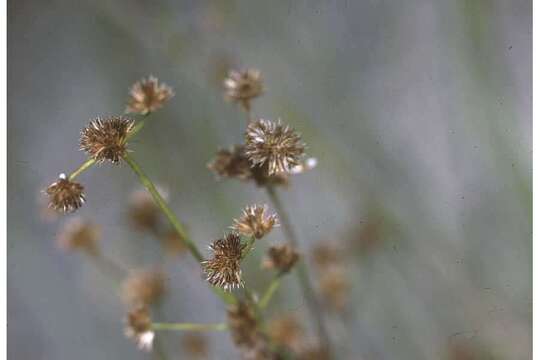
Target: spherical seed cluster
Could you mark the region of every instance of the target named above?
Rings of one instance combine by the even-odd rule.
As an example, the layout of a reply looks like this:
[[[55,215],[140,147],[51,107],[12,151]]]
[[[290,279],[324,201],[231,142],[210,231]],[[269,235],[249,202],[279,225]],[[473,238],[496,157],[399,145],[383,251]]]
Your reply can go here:
[[[129,311],[125,319],[125,336],[134,340],[140,350],[151,351],[155,334],[153,333],[151,326],[152,322],[149,309],[145,306],[139,306]]]
[[[80,149],[84,151],[91,157],[98,162],[102,162],[108,160],[115,164],[119,162],[122,157],[126,152],[126,147],[128,134],[132,129],[134,124],[133,120],[120,116],[105,118],[97,118],[91,121],[88,126],[81,131],[80,144]]]
[[[227,291],[243,286],[243,282],[241,277],[242,273],[240,266],[240,262],[245,245],[242,243],[239,235],[235,233],[229,233],[223,238],[214,241],[209,247],[213,252],[213,258],[202,262],[203,270],[206,275],[208,281],[211,285],[220,287]]]
[[[292,349],[296,349],[300,348],[304,339],[304,330],[296,317],[288,314],[272,319],[268,325],[268,332],[270,337],[275,343]]]
[[[161,213],[152,196],[145,190],[138,190],[131,193],[128,209],[128,217],[132,226],[138,231],[142,231],[157,232]]]
[[[251,166],[249,161],[245,154],[244,146],[240,145],[236,145],[228,149],[220,149],[217,153],[215,158],[207,165],[210,170],[216,173],[217,177],[236,178],[242,180],[248,180],[251,176]]]
[[[69,220],[62,228],[57,237],[58,247],[66,251],[81,251],[89,255],[97,255],[99,252],[98,243],[100,236],[100,230],[98,226],[91,223],[80,218],[76,217]]]
[[[160,108],[169,100],[174,96],[174,92],[172,88],[163,83],[159,84],[158,79],[150,75],[148,78],[144,78],[134,84],[130,90],[128,102],[126,109],[126,113],[138,113],[144,115],[157,110]]]
[[[260,71],[253,69],[249,69],[245,71],[230,71],[228,77],[224,80],[225,96],[228,100],[242,104],[243,107],[248,110],[250,109],[250,101],[255,98],[261,95],[263,91],[262,77]]]
[[[282,124],[280,120],[276,122],[260,119],[260,120],[251,122],[246,129],[245,136],[246,147],[245,151],[248,158],[253,166],[266,167],[268,174],[272,175],[280,173],[288,173],[292,167],[300,164],[301,157],[304,155],[304,146],[299,135],[290,127]]]
[[[267,206],[252,205],[245,208],[242,215],[239,219],[235,219],[232,228],[236,231],[243,235],[253,237],[260,239],[271,231],[273,227],[278,226],[278,219],[276,214],[267,214]]]
[[[125,303],[130,306],[143,305],[152,305],[158,303],[164,295],[166,291],[166,280],[165,276],[161,271],[153,270],[139,270],[132,273],[122,284],[122,297]]]
[[[50,185],[48,187],[45,191],[49,198],[48,207],[60,212],[67,213],[75,211],[83,205],[85,201],[84,188],[80,183],[69,180],[65,174],[60,174],[58,180]]]
[[[251,347],[255,344],[257,336],[257,322],[254,309],[244,302],[238,302],[238,303],[230,306],[227,311],[227,316],[229,328],[231,332],[231,335],[235,344],[241,347]]]
[[[263,267],[269,269],[273,269],[277,270],[282,273],[289,272],[299,259],[299,254],[288,244],[284,244],[282,245],[276,245],[272,246],[268,249],[267,256],[263,261]]]

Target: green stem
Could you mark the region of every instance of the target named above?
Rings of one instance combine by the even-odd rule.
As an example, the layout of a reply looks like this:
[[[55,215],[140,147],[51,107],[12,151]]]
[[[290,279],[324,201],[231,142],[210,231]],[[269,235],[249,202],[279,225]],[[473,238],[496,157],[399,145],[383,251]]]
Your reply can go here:
[[[125,154],[124,159],[136,174],[138,176],[141,183],[149,192],[158,206],[165,215],[176,231],[180,236],[182,240],[189,250],[192,255],[200,264],[204,259],[202,255],[194,243],[187,235],[185,228],[169,207],[152,182],[146,175],[136,161],[127,154]],[[235,303],[236,300],[232,294],[228,293],[221,289],[216,287],[211,287],[216,294],[221,297],[224,302],[228,304]]]
[[[250,237],[242,253],[242,259],[244,259],[250,253],[253,248],[253,244],[254,244],[256,239],[253,235],[252,237]]]
[[[281,282],[281,275],[276,275],[272,280],[263,294],[258,304],[258,305],[261,310],[265,310],[267,307],[271,299],[279,287]]]
[[[152,323],[152,329],[156,331],[166,330],[175,331],[223,331],[227,330],[227,324],[223,323],[204,324],[194,323]]]
[[[93,166],[96,162],[93,158],[87,160],[74,171],[70,174],[68,180],[72,181],[81,174],[88,169]],[[143,117],[143,119],[137,122],[127,137],[129,139],[135,135],[144,127],[145,123],[145,119]],[[149,115],[144,115],[145,117]]]
[[[295,268],[295,271],[310,313],[316,323],[319,337],[323,345],[331,352],[330,338],[326,330],[323,318],[323,312],[319,305],[316,295],[316,293],[311,283],[306,265],[304,261],[299,261]],[[269,184],[266,188],[268,195],[279,216],[281,226],[289,243],[294,247],[298,249],[299,247],[299,242],[289,217],[274,187]]]

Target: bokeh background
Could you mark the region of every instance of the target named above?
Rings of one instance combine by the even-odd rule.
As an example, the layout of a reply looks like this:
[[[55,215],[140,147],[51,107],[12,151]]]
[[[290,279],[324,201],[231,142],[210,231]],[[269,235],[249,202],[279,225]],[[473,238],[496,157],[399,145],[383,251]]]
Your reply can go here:
[[[56,235],[65,218],[51,220],[43,217],[39,192],[62,172],[72,172],[85,158],[78,148],[78,132],[92,116],[121,114],[130,84],[151,73],[175,88],[176,98],[154,115],[132,145],[133,154],[156,182],[169,190],[171,205],[186,223],[201,248],[220,235],[245,204],[267,202],[264,191],[235,181],[217,182],[205,166],[218,148],[240,142],[245,120],[236,107],[224,101],[220,85],[226,68],[252,66],[262,70],[267,93],[255,103],[255,114],[269,119],[281,118],[301,132],[320,165],[310,173],[298,176],[283,195],[306,254],[319,242],[327,241],[347,249],[354,242],[360,243],[344,262],[352,285],[347,316],[329,315],[327,320],[344,359],[527,359],[531,357],[532,310],[531,201],[531,0],[388,1],[120,1],[8,0],[8,358],[14,359],[148,359],[122,333],[123,308],[115,284],[82,255],[62,253],[55,245]],[[104,165],[82,174],[89,202],[77,213],[101,225],[105,253],[129,269],[156,265],[162,257],[157,241],[128,229],[126,218],[127,198],[139,185],[128,167]],[[223,307],[200,279],[195,262],[186,256],[166,264],[171,290],[161,310],[164,320],[213,322],[224,320]],[[281,290],[272,311],[303,314],[306,308],[293,280],[288,279]],[[210,336],[210,359],[236,359],[238,355],[226,333]],[[170,359],[185,359],[178,332],[162,336]],[[260,291],[269,277],[254,259],[247,268],[247,279]],[[277,230],[266,241],[279,244],[284,238]]]

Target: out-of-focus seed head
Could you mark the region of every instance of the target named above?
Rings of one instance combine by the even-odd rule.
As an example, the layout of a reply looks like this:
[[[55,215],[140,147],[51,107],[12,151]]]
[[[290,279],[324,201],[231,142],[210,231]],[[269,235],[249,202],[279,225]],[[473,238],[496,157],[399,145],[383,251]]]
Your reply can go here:
[[[189,332],[184,334],[182,338],[182,346],[186,353],[192,357],[192,358],[199,359],[207,358],[209,353],[208,344],[207,340],[205,336],[201,334],[193,332]]]
[[[144,78],[134,84],[130,89],[128,103],[127,101],[126,113],[136,113],[145,115],[151,112],[154,112],[160,108],[169,100],[174,96],[174,92],[171,87],[163,83],[159,83],[157,77],[149,76],[148,78]]]
[[[167,254],[171,256],[177,256],[183,254],[188,250],[186,245],[176,230],[172,229],[160,236],[160,239]]]
[[[310,344],[306,346],[295,355],[297,355],[297,359],[302,360],[311,360],[315,359],[320,360],[329,360],[332,358],[328,349],[319,344]]]
[[[127,138],[134,125],[133,120],[122,116],[113,116],[115,117],[97,118],[91,121],[88,126],[81,131],[80,144],[80,149],[84,151],[97,162],[102,162],[107,160],[117,164],[127,151]]]
[[[130,223],[136,230],[141,231],[157,232],[161,213],[152,196],[146,190],[138,190],[131,193],[128,208],[128,216]]]
[[[243,211],[243,213],[239,219],[235,219],[232,229],[243,235],[260,239],[270,232],[272,228],[279,225],[277,214],[267,214],[268,206],[251,205],[253,206],[247,206]]]
[[[65,213],[73,212],[82,206],[85,201],[84,188],[80,183],[69,180],[66,175],[62,173],[57,181],[48,186],[45,192],[47,194],[49,199],[48,203],[48,207],[60,212]]]
[[[122,299],[128,306],[143,305],[152,305],[158,303],[166,292],[166,278],[162,271],[156,270],[145,270],[133,271],[128,278],[123,283],[121,289]]]
[[[268,333],[273,342],[279,345],[287,347],[291,349],[299,349],[302,345],[304,337],[304,330],[296,317],[292,315],[288,314],[272,319],[268,325]]]
[[[236,145],[228,149],[221,149],[217,152],[216,157],[206,166],[219,177],[230,178],[236,178],[240,180],[248,180],[251,176],[251,166],[249,161],[245,154],[244,146],[240,145]]]
[[[224,237],[214,241],[210,246],[213,253],[213,257],[202,262],[203,270],[206,276],[207,280],[211,285],[220,287],[227,291],[243,286],[242,273],[240,263],[245,244],[242,244],[240,237],[237,233],[229,233]]]
[[[334,266],[321,273],[320,282],[320,291],[325,302],[331,309],[338,311],[343,311],[346,307],[350,291],[350,284],[346,276],[345,271],[342,266]]]
[[[62,228],[57,237],[57,243],[59,248],[65,251],[80,251],[88,255],[94,256],[98,254],[99,252],[98,242],[101,234],[98,226],[82,219],[77,217],[68,220]]]
[[[262,267],[268,269],[274,269],[282,273],[289,272],[299,259],[299,254],[288,244],[284,244],[280,245],[274,245],[269,248],[267,252],[267,257],[263,260]]]
[[[231,332],[231,335],[235,344],[240,347],[246,347],[248,348],[253,347],[256,342],[257,336],[257,323],[254,309],[246,303],[242,302],[237,302],[239,303],[230,306],[227,311],[227,316],[229,328]]]
[[[317,166],[318,162],[317,158],[311,157],[306,159],[298,165],[294,166],[290,169],[289,173],[294,175],[303,173],[313,169]]]
[[[151,326],[152,322],[149,309],[145,306],[139,306],[129,311],[125,319],[125,336],[133,340],[134,340],[140,350],[151,351],[155,334],[154,333]]]
[[[282,124],[280,120],[276,122],[260,119],[261,120],[251,122],[246,129],[245,136],[246,147],[245,152],[253,167],[265,167],[269,176],[281,173],[288,173],[291,168],[300,164],[301,158],[304,154],[305,145],[301,141],[300,136],[290,127]]]
[[[340,249],[332,243],[324,242],[320,242],[313,248],[312,253],[312,257],[316,266],[319,270],[323,270],[326,268],[340,263],[342,259],[342,255]]]
[[[259,70],[253,69],[249,69],[244,71],[230,71],[228,77],[224,80],[225,96],[228,100],[241,104],[246,110],[250,111],[250,102],[261,95],[263,91],[263,85],[261,73]]]

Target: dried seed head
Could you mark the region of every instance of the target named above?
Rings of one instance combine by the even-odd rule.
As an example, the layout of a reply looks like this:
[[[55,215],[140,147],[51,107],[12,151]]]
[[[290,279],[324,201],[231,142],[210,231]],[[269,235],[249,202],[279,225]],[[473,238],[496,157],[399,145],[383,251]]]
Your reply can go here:
[[[270,232],[274,226],[278,226],[278,219],[276,214],[267,214],[267,206],[252,205],[245,208],[242,215],[239,219],[235,219],[232,229],[243,235],[260,239]]]
[[[123,282],[121,290],[122,298],[125,303],[130,306],[140,305],[152,305],[158,303],[166,292],[166,280],[165,276],[161,271],[155,270],[138,270],[131,273],[129,277]]]
[[[280,120],[276,122],[260,119],[260,120],[251,122],[248,126],[245,133],[246,148],[245,152],[252,166],[266,167],[268,175],[272,175],[282,173],[288,173],[292,167],[299,165],[301,158],[304,154],[305,145],[301,141],[300,136],[290,127],[282,124]]]
[[[279,345],[285,346],[291,349],[298,349],[301,347],[304,336],[304,330],[296,317],[292,315],[285,315],[271,320],[268,325],[268,333],[273,342]]]
[[[148,307],[144,306],[139,306],[129,311],[125,319],[125,336],[134,340],[140,350],[151,351],[155,334],[152,330],[152,323],[150,313]]]
[[[48,186],[45,192],[49,197],[48,207],[60,212],[67,213],[72,212],[80,208],[85,201],[84,188],[80,183],[68,180],[67,176],[62,173],[57,181]]]
[[[258,334],[257,329],[257,323],[254,309],[247,304],[241,301],[236,304],[232,305],[228,308],[227,315],[229,328],[231,332],[231,335],[235,344],[240,347],[252,348],[256,343]]]
[[[57,237],[57,243],[59,248],[66,251],[80,251],[93,256],[99,254],[99,249],[97,244],[100,238],[100,230],[98,226],[93,224],[78,217],[76,217],[68,220],[62,228]]]
[[[350,290],[350,284],[345,274],[345,270],[340,266],[334,266],[327,269],[321,274],[320,283],[320,291],[326,303],[333,309],[337,311],[343,311],[347,303],[348,297]]]
[[[88,126],[81,131],[80,144],[80,149],[86,152],[87,154],[98,162],[102,162],[108,160],[115,164],[119,162],[122,157],[126,152],[127,139],[129,132],[133,129],[134,122],[129,118],[119,116],[104,118],[97,118],[91,121]]]
[[[291,246],[287,244],[277,245],[272,246],[268,249],[267,256],[262,262],[263,268],[272,269],[278,270],[279,272],[284,273],[288,272],[296,263],[299,259],[299,255]]]
[[[221,149],[217,152],[216,157],[206,166],[219,177],[232,178],[236,178],[242,180],[248,180],[251,176],[251,167],[248,159],[245,154],[243,145],[236,145],[228,149]]]
[[[148,78],[144,78],[134,84],[130,90],[128,102],[126,109],[126,113],[138,113],[144,115],[157,110],[163,106],[167,101],[171,99],[174,95],[173,89],[163,83],[159,84],[158,79],[150,75]]]
[[[229,233],[223,238],[214,241],[210,248],[213,252],[213,258],[202,262],[203,269],[208,281],[211,285],[220,287],[227,291],[244,285],[241,277],[242,273],[240,266],[240,262],[245,245],[242,243],[239,235],[235,233]]]
[[[246,110],[250,110],[250,101],[255,98],[261,95],[263,91],[262,77],[260,71],[253,69],[249,69],[245,71],[230,71],[228,77],[224,80],[225,94],[226,99],[241,104]]]
[[[187,249],[186,245],[176,230],[172,229],[163,234],[160,238],[164,248],[167,254],[173,256],[177,256],[186,253]]]
[[[128,217],[132,225],[136,230],[141,231],[157,232],[161,213],[152,196],[146,190],[137,190],[131,194],[128,207]]]
[[[340,263],[342,256],[341,251],[333,244],[325,242],[320,242],[313,248],[312,252],[312,256],[315,264],[319,270],[323,270],[328,267]]]
[[[208,345],[207,340],[205,336],[201,334],[192,332],[189,332],[182,336],[182,346],[186,353],[192,357],[196,359],[203,358],[208,358]]]

